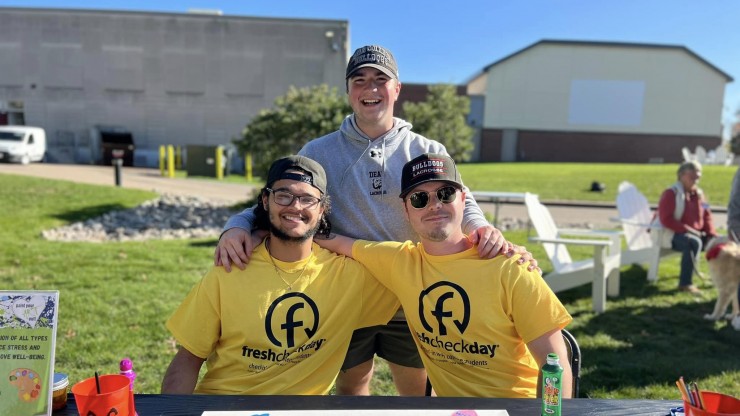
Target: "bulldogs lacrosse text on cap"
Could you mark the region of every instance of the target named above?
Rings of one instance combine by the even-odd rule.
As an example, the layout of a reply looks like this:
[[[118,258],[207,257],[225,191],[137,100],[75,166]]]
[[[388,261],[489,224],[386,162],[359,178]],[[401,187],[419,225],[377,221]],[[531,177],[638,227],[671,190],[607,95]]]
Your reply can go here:
[[[361,68],[366,67],[376,68],[392,78],[399,79],[398,69],[396,61],[391,52],[383,47],[376,45],[369,45],[356,49],[347,66],[346,73],[346,79],[350,78],[355,72]]]
[[[286,179],[295,180],[307,183],[318,189],[321,193],[325,195],[327,186],[326,174],[322,166],[317,162],[307,157],[296,155],[286,157],[276,160],[271,166],[268,173],[266,187],[271,187],[277,180]],[[285,172],[292,169],[298,169],[307,172],[303,174]]]
[[[448,156],[440,154],[427,153],[419,156],[406,163],[403,167],[401,185],[402,191],[399,197],[404,198],[414,188],[420,184],[431,181],[443,181],[451,184],[459,189],[463,188],[462,182],[459,173],[453,160]]]

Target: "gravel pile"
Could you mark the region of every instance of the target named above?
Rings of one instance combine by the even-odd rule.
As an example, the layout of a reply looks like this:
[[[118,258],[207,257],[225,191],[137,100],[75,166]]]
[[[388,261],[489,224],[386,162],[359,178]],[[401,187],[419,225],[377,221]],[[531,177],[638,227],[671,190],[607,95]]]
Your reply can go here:
[[[234,212],[227,207],[202,200],[196,197],[165,195],[155,200],[148,201],[132,209],[109,212],[99,217],[42,232],[43,238],[54,241],[79,241],[94,242],[117,241],[140,241],[154,239],[182,239],[218,237],[224,224]],[[498,227],[502,232],[527,228],[527,221],[510,218],[504,218],[499,221]],[[593,228],[591,224],[570,225],[580,228]]]
[[[79,241],[94,242],[117,241],[140,241],[154,239],[181,239],[218,237],[227,219],[235,213],[227,207],[207,202],[195,197],[165,195],[155,200],[148,201],[135,208],[107,213],[99,217],[42,232],[42,236],[47,240],[60,241]]]

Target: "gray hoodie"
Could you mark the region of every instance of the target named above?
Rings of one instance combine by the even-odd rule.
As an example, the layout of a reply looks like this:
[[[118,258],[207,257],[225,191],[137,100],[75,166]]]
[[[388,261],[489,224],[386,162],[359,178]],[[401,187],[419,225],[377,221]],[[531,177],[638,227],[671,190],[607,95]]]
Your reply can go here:
[[[418,241],[418,237],[405,218],[403,200],[398,196],[401,192],[401,175],[404,164],[422,153],[438,153],[447,154],[445,147],[439,143],[412,132],[410,123],[395,117],[393,129],[373,141],[356,127],[353,114],[343,120],[340,130],[308,142],[299,153],[315,160],[323,166],[327,174],[328,192],[332,199],[332,208],[330,218],[333,232],[355,238],[377,241]],[[489,223],[471,195],[467,193],[462,229],[467,233]],[[236,227],[250,230],[254,217],[251,208],[230,218],[223,230]]]

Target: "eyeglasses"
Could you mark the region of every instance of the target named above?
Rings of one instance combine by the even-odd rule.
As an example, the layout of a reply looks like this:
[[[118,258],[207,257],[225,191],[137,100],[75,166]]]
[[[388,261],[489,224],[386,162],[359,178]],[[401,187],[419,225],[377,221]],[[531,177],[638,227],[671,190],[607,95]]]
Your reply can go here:
[[[424,209],[429,203],[430,199],[429,192],[423,191],[419,191],[410,194],[408,198],[411,204],[411,206],[417,209]],[[438,189],[436,192],[437,199],[444,204],[449,204],[456,200],[457,190],[454,186],[445,186]]]
[[[307,209],[315,209],[323,198],[319,198],[308,195],[296,195],[284,190],[274,190],[270,188],[264,188],[269,192],[273,194],[275,203],[282,206],[291,206],[297,198],[298,199],[300,206]]]

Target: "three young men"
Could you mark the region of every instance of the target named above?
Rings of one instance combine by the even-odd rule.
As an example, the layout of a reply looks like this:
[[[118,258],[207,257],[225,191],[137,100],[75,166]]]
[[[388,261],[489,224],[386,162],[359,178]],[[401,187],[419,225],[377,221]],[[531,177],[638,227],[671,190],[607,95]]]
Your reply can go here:
[[[345,119],[339,130],[307,143],[299,153],[320,163],[326,169],[328,193],[333,196],[332,225],[337,232],[351,237],[379,241],[417,241],[416,233],[405,220],[403,206],[395,196],[400,192],[400,174],[404,164],[418,155],[429,152],[448,154],[443,145],[411,131],[412,125],[392,115],[401,90],[397,64],[392,52],[380,46],[370,45],[356,49],[346,68],[347,95],[353,113]],[[337,394],[368,395],[373,369],[373,357],[377,355],[387,360],[399,395],[424,395],[426,374],[402,313],[398,313],[388,324],[356,330],[337,381]],[[230,270],[231,262],[241,269],[250,259],[252,250],[259,242],[249,237],[255,219],[250,209],[228,220],[215,252],[215,264]],[[462,229],[470,235],[481,257],[493,257],[507,244],[500,232],[489,223],[471,195],[466,193]]]

